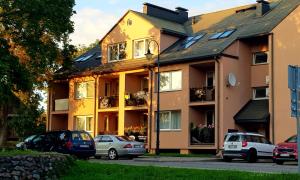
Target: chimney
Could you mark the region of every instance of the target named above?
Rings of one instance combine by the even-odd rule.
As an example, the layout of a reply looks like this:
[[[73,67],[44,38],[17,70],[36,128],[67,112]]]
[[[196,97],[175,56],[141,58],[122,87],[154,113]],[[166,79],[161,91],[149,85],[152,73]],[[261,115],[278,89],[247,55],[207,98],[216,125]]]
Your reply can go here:
[[[167,20],[170,21],[182,24],[188,20],[188,14],[187,9],[181,7],[177,7],[175,11],[158,6],[148,3],[144,3],[143,9],[143,13],[148,15],[154,17]]]
[[[268,1],[262,0],[257,0],[256,15],[258,17],[264,16],[266,13],[270,11],[270,5]]]

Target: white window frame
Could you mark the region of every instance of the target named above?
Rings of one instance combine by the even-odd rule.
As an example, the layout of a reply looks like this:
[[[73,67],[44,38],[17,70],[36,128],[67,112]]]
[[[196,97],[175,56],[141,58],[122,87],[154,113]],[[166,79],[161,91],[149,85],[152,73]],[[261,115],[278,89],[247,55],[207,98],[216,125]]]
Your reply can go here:
[[[259,51],[261,52],[257,52],[253,53],[252,62],[253,65],[262,65],[270,63],[269,62],[269,52],[267,51]],[[260,63],[256,63],[256,55],[260,53],[266,53],[267,55],[267,62]]]
[[[125,44],[126,48],[125,49],[126,54],[127,52],[126,51],[127,47],[127,43],[125,42],[119,42],[121,43],[117,43],[108,45],[108,51],[107,49],[108,54],[107,58],[108,56],[108,62],[114,62],[126,60],[126,58],[122,59],[119,59],[120,53],[120,44]],[[111,55],[110,51],[110,47],[112,47],[113,46],[117,46],[118,50],[118,59],[111,59],[110,53]]]
[[[269,87],[255,87],[257,88],[253,88],[253,100],[260,100],[269,99]],[[256,90],[258,89],[266,89],[266,97],[258,98],[256,98]]]
[[[181,115],[181,111],[179,110],[172,110],[170,111],[160,111],[160,113],[168,113],[169,115],[169,123],[170,121],[169,126],[169,128],[167,129],[162,129],[160,125],[160,131],[181,131],[181,124],[182,126],[181,122],[182,120]],[[179,112],[180,120],[180,128],[178,129],[174,129],[170,128],[172,127],[172,118],[171,120],[172,116],[172,112]],[[157,117],[157,113],[156,111],[156,115]],[[156,128],[157,130],[157,125]]]
[[[149,47],[150,49],[151,53],[155,52],[154,51],[154,49],[153,44],[150,44],[150,47],[149,46],[148,48],[149,44],[147,44],[151,41],[151,38],[142,38],[144,39],[139,39],[133,40],[133,59],[135,59],[144,58],[146,53],[147,53],[147,52]],[[140,54],[142,55],[136,56],[135,53],[136,49],[134,48],[136,48],[135,43],[139,41],[143,41],[145,49],[144,48],[144,53]],[[148,43],[146,42],[148,41]]]
[[[93,94],[92,96],[88,96],[88,86],[89,88],[88,84],[91,83],[93,83],[95,87],[94,81],[86,81],[82,82],[75,82],[75,99],[84,99],[93,98],[95,94],[93,89]],[[85,93],[82,94],[85,94],[81,97],[77,96],[80,95],[76,93],[79,92],[79,90],[77,90],[79,86],[80,85],[82,84],[85,84]]]
[[[75,129],[78,130],[79,130],[78,127],[77,122],[77,118],[84,118],[85,119],[84,122],[84,129],[82,130],[89,132],[94,132],[92,130],[92,126],[91,124],[91,129],[89,130],[86,129],[86,124],[87,118],[92,118],[91,122],[92,121],[94,120],[92,115],[85,115],[87,116],[83,115],[78,115],[80,116],[75,116],[74,120],[75,118]],[[92,125],[92,122],[91,123]]]
[[[182,79],[183,75],[182,70],[176,70],[176,71],[160,72],[160,82],[161,80],[161,75],[164,74],[169,74],[170,80],[169,84],[169,88],[165,90],[162,90],[160,85],[160,90],[158,91],[163,92],[167,92],[178,91],[182,90],[182,82],[183,84]],[[174,89],[172,89],[172,74],[176,72],[180,72],[181,74],[181,81],[180,88]],[[156,93],[157,91],[157,86],[158,84],[157,85],[158,82],[156,78]],[[157,73],[156,74],[157,76]]]

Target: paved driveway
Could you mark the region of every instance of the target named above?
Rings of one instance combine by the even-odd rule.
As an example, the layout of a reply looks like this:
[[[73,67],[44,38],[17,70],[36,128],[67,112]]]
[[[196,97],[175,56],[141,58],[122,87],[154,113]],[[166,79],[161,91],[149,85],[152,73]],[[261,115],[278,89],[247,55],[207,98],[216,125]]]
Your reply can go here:
[[[141,158],[136,158],[132,160],[127,159],[123,159],[112,161],[105,159],[97,160],[99,159],[90,159],[89,161],[94,163],[98,163],[119,164],[126,165],[149,166],[168,167],[181,168],[201,169],[224,170],[234,170],[256,172],[279,173],[297,173],[297,162],[290,162],[283,165],[277,165],[270,160],[260,160],[255,163],[248,163],[244,161],[239,160],[235,160],[231,162],[224,162],[217,158],[183,158],[163,157],[159,158],[151,157],[139,157]]]

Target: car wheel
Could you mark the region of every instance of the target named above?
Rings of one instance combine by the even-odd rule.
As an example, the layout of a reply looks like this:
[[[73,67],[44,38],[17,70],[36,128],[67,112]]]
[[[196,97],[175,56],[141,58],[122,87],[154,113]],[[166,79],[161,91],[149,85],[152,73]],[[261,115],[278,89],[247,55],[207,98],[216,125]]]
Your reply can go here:
[[[279,160],[275,160],[275,163],[279,165],[282,165],[284,162],[285,161]]]
[[[247,158],[245,159],[250,163],[252,163],[257,161],[257,151],[255,149],[251,148],[252,149],[249,149]]]
[[[108,157],[110,160],[114,160],[118,159],[118,155],[116,150],[114,149],[110,149],[108,152]]]
[[[96,158],[94,159],[101,159],[101,156],[97,155],[93,156]]]
[[[224,156],[226,157],[223,156],[223,161],[227,162],[231,162],[232,160],[233,159],[228,157]]]

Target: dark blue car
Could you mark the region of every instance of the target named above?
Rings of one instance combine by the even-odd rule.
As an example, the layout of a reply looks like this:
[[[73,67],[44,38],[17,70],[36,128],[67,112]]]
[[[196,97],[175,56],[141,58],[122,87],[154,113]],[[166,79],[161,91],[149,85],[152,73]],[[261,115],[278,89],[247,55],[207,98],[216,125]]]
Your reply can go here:
[[[88,158],[95,155],[95,143],[92,137],[88,132],[84,131],[75,131],[64,130],[60,131],[51,131],[37,137],[42,137],[37,141],[36,142],[34,138],[30,149],[47,152],[57,152],[61,153],[74,155],[81,158]]]

